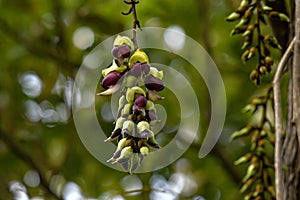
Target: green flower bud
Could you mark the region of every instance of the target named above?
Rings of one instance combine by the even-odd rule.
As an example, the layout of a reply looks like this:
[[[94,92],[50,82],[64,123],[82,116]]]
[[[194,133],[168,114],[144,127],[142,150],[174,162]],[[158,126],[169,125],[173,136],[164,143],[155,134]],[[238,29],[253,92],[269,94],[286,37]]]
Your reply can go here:
[[[251,193],[247,194],[245,197],[244,195],[244,200],[251,200],[253,196],[253,193]]]
[[[255,189],[255,193],[254,191],[253,196],[255,196],[255,197],[264,192],[264,186],[263,185],[258,183],[257,185],[256,183]]]
[[[263,130],[260,131],[260,136],[262,137],[266,137],[268,135],[267,131]]]
[[[125,147],[127,138],[122,138],[124,139],[121,139],[118,143],[117,149],[116,150],[113,156],[113,157],[106,161],[107,162],[112,162],[116,160],[116,159],[120,157],[121,153],[121,150]]]
[[[145,156],[146,157],[148,155],[150,150],[149,149],[147,146],[143,146],[139,149],[140,153],[139,155],[138,153],[138,155],[140,159],[140,164],[139,162],[140,166],[142,162]]]
[[[279,13],[279,16],[280,20],[285,22],[289,23],[290,21],[289,17],[283,13]]]
[[[252,70],[250,74],[250,78],[252,81],[256,80],[259,75],[257,71],[258,70]]]
[[[247,125],[246,127],[238,131],[234,132],[231,136],[231,140],[235,139],[239,137],[245,136],[249,134],[253,128],[251,125]]]
[[[135,95],[135,92],[130,88],[128,88],[126,92],[126,98],[127,102],[133,103]]]
[[[269,16],[270,18],[275,19],[289,23],[290,21],[290,19],[283,13],[281,13],[277,11],[271,11],[269,14]]]
[[[265,5],[263,7],[264,12],[265,11],[272,11],[274,9],[270,7]]]
[[[119,109],[124,107],[124,106],[126,103],[126,99],[124,95],[122,95],[119,99],[118,107]]]
[[[243,184],[242,188],[240,189],[240,193],[244,193],[245,191],[251,187],[254,182],[254,179],[251,179],[247,180],[247,182]]]
[[[130,58],[129,61],[129,67],[131,68],[134,64],[138,62],[141,63],[145,63],[143,62],[149,63],[149,59],[146,53],[140,49],[137,49]]]
[[[247,169],[246,175],[244,176],[243,181],[244,182],[245,182],[249,179],[256,174],[257,170],[257,168],[256,164],[251,164]]]
[[[252,112],[256,111],[257,107],[256,106],[252,104],[249,104],[245,106],[242,110],[243,113],[254,113]]]
[[[281,50],[282,48],[279,44],[277,40],[274,36],[270,35],[265,35],[264,39],[271,47],[276,48]]]
[[[251,141],[251,143],[257,143],[257,142],[260,138],[260,131],[257,129],[255,129],[252,134]]]
[[[140,121],[137,125],[138,132],[140,133],[146,130],[149,130],[150,128],[150,126],[148,122],[144,121]]]
[[[114,131],[123,127],[123,123],[127,120],[125,119],[127,118],[121,117],[117,119],[115,125]]]
[[[233,163],[235,164],[233,165],[239,165],[247,162],[250,161],[250,160],[252,156],[252,154],[251,153],[247,153],[247,154],[241,157]]]
[[[126,120],[123,124],[122,130],[125,131],[129,131],[127,132],[132,133],[134,131],[135,127],[135,123],[131,120]]]
[[[249,53],[247,57],[247,60],[251,59],[255,54],[256,48],[255,47],[251,47],[249,50]]]
[[[148,100],[145,108],[147,110],[152,110],[156,111],[154,103],[152,101]]]
[[[123,72],[128,68],[124,65],[118,66],[115,60],[113,60],[113,62],[111,66],[107,68],[102,70],[102,73],[103,77],[107,76],[110,72],[115,71],[121,73]]]
[[[253,33],[252,31],[248,30],[247,30],[241,35],[244,37],[249,35]]]
[[[260,66],[259,68],[259,72],[263,75],[265,75],[268,71],[267,67],[265,66]]]
[[[244,52],[241,57],[242,61],[245,62],[248,60],[248,56],[250,52],[251,51],[248,50],[244,51]]]
[[[113,45],[114,46],[116,47],[117,46],[127,45],[128,46],[132,49],[134,49],[134,46],[132,41],[129,37],[125,36],[118,35],[115,39]]]
[[[154,134],[152,135],[154,136],[149,137],[147,141],[147,143],[150,147],[157,148],[161,148],[157,141],[156,140]]]
[[[243,17],[237,25],[236,25],[234,30],[235,30],[234,34],[237,34],[244,33],[244,31],[246,31],[248,23],[249,20],[248,20],[244,18]]]
[[[239,25],[241,26],[237,26],[231,31],[230,36],[237,35],[235,34],[240,34],[245,32],[247,28],[247,25]]]
[[[133,153],[133,149],[129,146],[125,147],[121,150],[121,152],[120,157],[116,159],[116,160],[112,162],[112,164],[125,162],[129,160],[128,159],[132,156]]]
[[[246,8],[249,6],[249,0],[242,0],[240,6]]]
[[[126,143],[127,138],[122,138],[118,143],[117,150],[115,151],[118,151],[124,148]]]
[[[145,146],[144,146],[140,148],[140,152],[142,156],[147,156],[149,153],[149,148]]]
[[[121,112],[121,116],[125,117],[129,115],[131,113],[132,107],[132,103],[128,103],[126,104],[125,104]]]
[[[126,94],[126,100],[131,103],[133,103],[135,98],[135,94],[140,94],[144,96],[146,96],[146,94],[144,90],[142,88],[135,86],[136,87],[129,88],[127,89]]]
[[[226,19],[226,21],[233,22],[231,21],[235,21],[241,18],[241,14],[237,13],[238,12],[234,12],[230,14]]]
[[[272,58],[270,56],[266,56],[264,60],[266,65],[268,66],[272,66],[274,62]]]
[[[120,86],[121,85],[117,84],[113,86],[102,92],[96,94],[102,96],[106,96],[111,95],[119,90]]]
[[[162,70],[160,71],[156,68],[154,67],[150,67],[150,74],[151,74],[155,77],[161,80],[162,80],[164,75]]]
[[[250,46],[251,44],[251,42],[249,41],[244,41],[244,42],[241,48],[243,50]]]
[[[156,148],[161,148],[157,141],[156,141],[154,133],[150,130],[147,130],[148,136],[146,144],[151,147]]]

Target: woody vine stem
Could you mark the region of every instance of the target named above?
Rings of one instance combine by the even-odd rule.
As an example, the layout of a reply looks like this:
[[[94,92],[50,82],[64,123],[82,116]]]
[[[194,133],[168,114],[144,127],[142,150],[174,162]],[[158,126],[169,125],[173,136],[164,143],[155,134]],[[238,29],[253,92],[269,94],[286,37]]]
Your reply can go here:
[[[141,29],[140,23],[137,16],[136,8],[136,4],[140,3],[138,2],[140,1],[132,0],[130,1],[124,1],[124,3],[129,5],[131,6],[128,12],[122,12],[123,15],[128,15],[132,13],[133,17],[132,35],[132,39],[134,46],[135,49],[139,48],[138,47],[137,41],[136,38],[136,29],[137,27]]]

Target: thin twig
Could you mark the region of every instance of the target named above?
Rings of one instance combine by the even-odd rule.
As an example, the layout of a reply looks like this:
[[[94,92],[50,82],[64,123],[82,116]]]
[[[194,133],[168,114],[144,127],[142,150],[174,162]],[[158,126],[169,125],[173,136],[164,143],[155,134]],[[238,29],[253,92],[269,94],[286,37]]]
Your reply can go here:
[[[284,132],[283,127],[282,115],[281,104],[281,92],[280,88],[281,78],[283,74],[284,70],[285,67],[292,53],[292,51],[295,41],[295,37],[294,37],[287,49],[283,55],[278,65],[273,81],[274,101],[275,123],[275,133],[276,137],[275,146],[275,177],[276,195],[276,199],[279,200],[283,200],[283,183],[282,176],[283,178],[282,169],[282,161],[281,157],[282,151],[282,136]]]
[[[10,135],[6,133],[0,127],[0,137],[10,150],[17,156],[25,163],[29,166],[35,170],[36,170],[40,177],[41,182],[41,186],[51,195],[57,199],[60,200],[62,200],[62,198],[60,197],[54,192],[50,189],[49,183],[43,172],[43,171],[38,165],[33,158],[28,155],[20,146]]]

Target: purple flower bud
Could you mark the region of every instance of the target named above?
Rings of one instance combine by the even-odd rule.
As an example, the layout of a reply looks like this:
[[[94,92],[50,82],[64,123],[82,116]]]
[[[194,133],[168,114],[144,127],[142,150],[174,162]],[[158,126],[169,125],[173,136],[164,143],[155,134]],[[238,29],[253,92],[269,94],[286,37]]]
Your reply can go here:
[[[142,72],[141,71],[141,64],[139,63],[135,63],[132,67],[130,71],[132,75],[136,76],[140,76]]]
[[[134,105],[138,107],[139,108],[144,108],[146,106],[147,102],[147,98],[142,95],[141,95],[137,97],[134,103]]]
[[[130,47],[126,45],[121,45],[123,46],[119,46],[118,49],[118,57],[124,58],[128,58],[130,56],[131,50],[130,52]]]
[[[121,135],[122,129],[118,128],[120,129],[117,129],[112,133],[110,137],[105,140],[105,142],[114,140],[115,139],[116,139]]]
[[[148,63],[144,62],[145,63],[136,63],[132,66],[131,71],[132,75],[137,76],[141,76],[142,74],[146,74],[145,75],[149,73],[150,71],[150,65]]]
[[[159,79],[150,74],[146,79],[145,81],[145,85],[147,88],[147,89],[151,90],[160,91],[164,89],[164,85],[162,81],[162,80]]]
[[[153,110],[146,110],[146,116],[147,120],[151,121],[158,120],[158,117],[155,111]]]
[[[118,56],[119,47],[113,47],[112,51],[111,49],[111,55],[112,53],[113,57],[117,58]]]
[[[101,84],[104,89],[107,89],[112,86],[117,84],[117,83],[121,77],[121,74],[119,72],[113,71],[111,72],[104,77],[104,79],[103,79]]]
[[[156,91],[152,90],[148,90],[147,92],[147,96],[149,100],[154,101],[152,102],[164,99],[164,97],[159,96]]]
[[[152,134],[148,131],[146,130],[142,132],[139,134],[140,139],[141,138],[144,138],[148,139],[151,135]]]

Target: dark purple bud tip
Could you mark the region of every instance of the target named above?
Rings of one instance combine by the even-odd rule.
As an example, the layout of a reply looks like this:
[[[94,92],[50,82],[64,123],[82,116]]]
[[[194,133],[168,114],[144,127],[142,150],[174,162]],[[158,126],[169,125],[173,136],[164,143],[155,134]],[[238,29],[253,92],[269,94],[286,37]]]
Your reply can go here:
[[[144,74],[148,74],[150,71],[150,65],[148,63],[144,62],[145,63],[141,63],[141,68]]]
[[[150,71],[150,65],[148,63],[144,62],[145,63],[136,63],[132,66],[131,71],[132,75],[137,76],[141,76],[142,74],[146,74],[145,75],[149,73]]]
[[[141,65],[140,63],[136,63],[132,66],[131,70],[130,70],[132,75],[136,76],[140,76],[142,74]]]
[[[121,45],[123,46],[119,46],[118,49],[118,57],[124,58],[128,58],[130,56],[131,50],[130,52],[130,47],[126,45]]]
[[[114,140],[115,139],[121,135],[122,130],[120,129],[121,128],[117,129],[113,132],[109,138],[111,139],[109,140]]]
[[[151,90],[160,91],[164,89],[164,85],[162,81],[162,80],[159,79],[150,74],[146,79],[145,81],[145,85],[147,88],[147,89]]]
[[[111,55],[112,53],[113,57],[117,58],[118,57],[118,53],[119,47],[113,47],[112,51],[111,49]]]
[[[111,72],[104,77],[104,79],[103,79],[101,84],[104,89],[107,89],[112,86],[117,84],[117,83],[121,77],[121,74],[118,72],[113,71]]]
[[[147,103],[147,98],[142,95],[141,95],[137,97],[134,103],[134,105],[138,107],[139,108],[145,108],[145,107]]]

